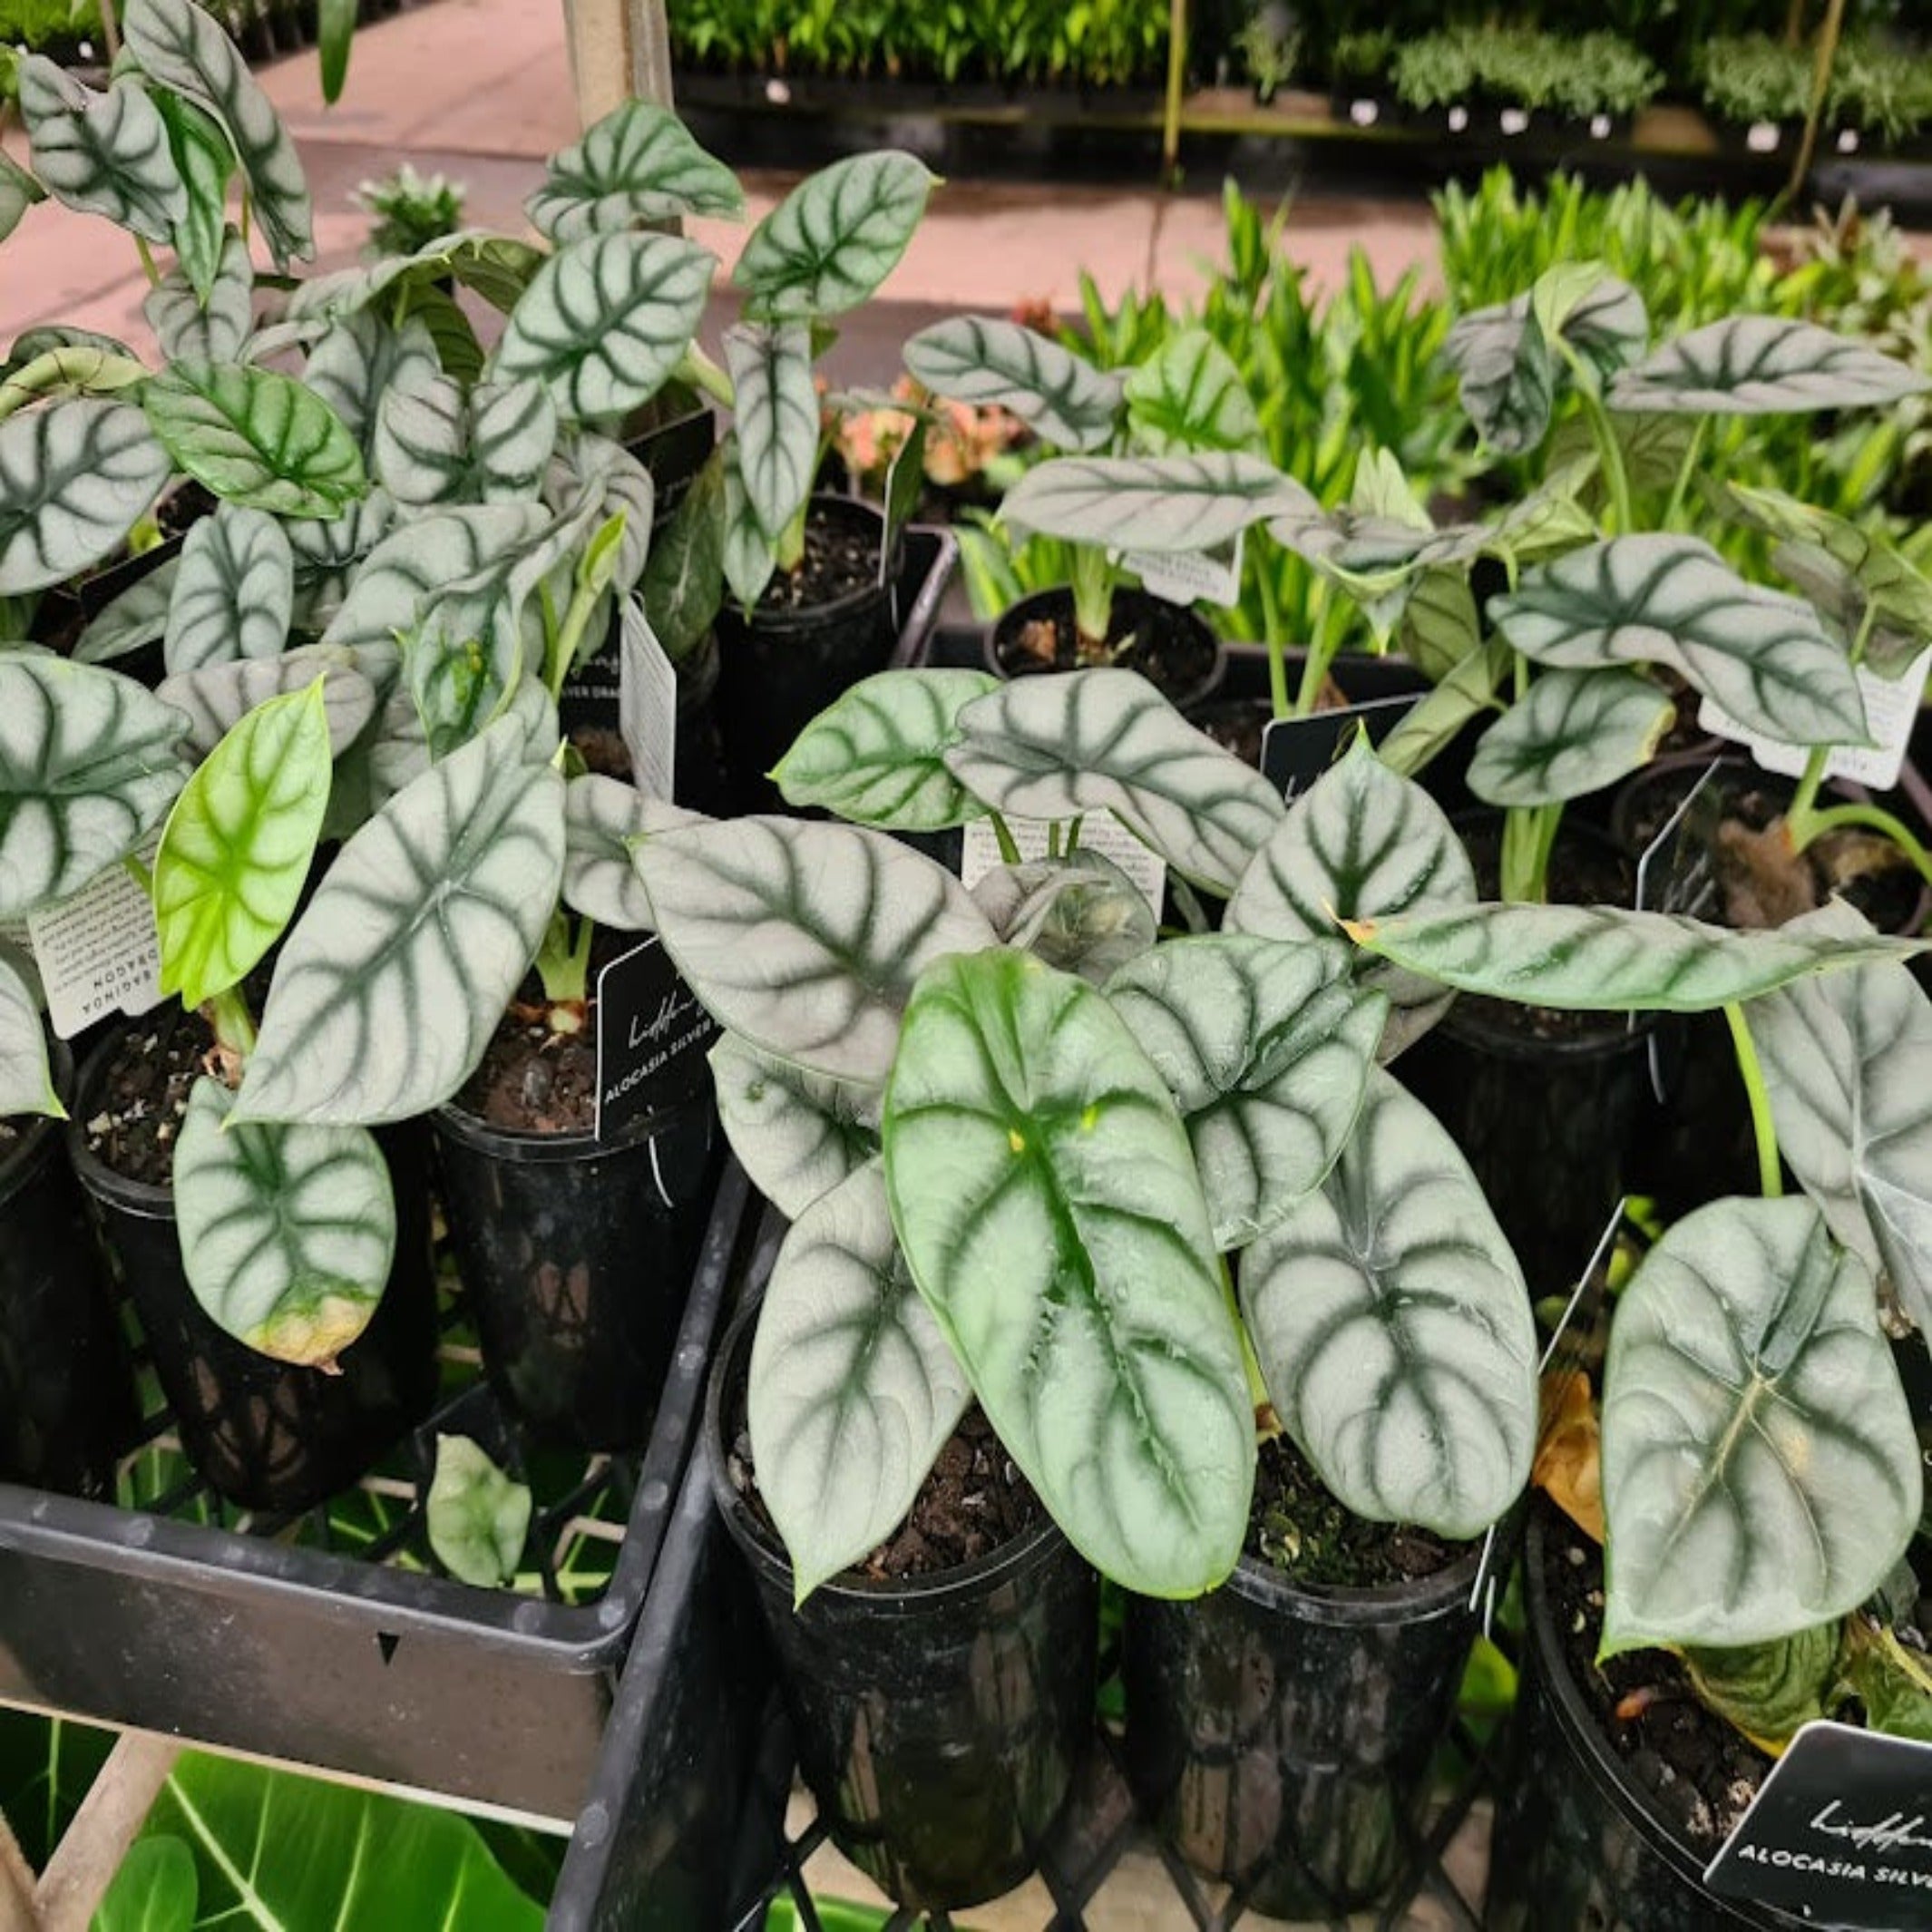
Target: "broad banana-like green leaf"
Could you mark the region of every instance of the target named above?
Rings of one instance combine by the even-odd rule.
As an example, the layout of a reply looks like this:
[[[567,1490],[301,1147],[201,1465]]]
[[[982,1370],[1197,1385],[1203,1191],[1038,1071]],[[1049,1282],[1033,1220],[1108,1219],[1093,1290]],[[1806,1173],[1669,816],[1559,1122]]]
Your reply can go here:
[[[171,234],[182,276],[200,301],[206,301],[220,271],[228,230],[227,208],[228,188],[236,168],[236,157],[222,127],[190,101],[163,91],[153,98],[167,131],[172,153],[185,193],[186,210]]]
[[[1702,1703],[1766,1751],[1780,1752],[1805,1724],[1830,1715],[1824,1704],[1837,1680],[1841,1625],[1835,1619],[1775,1641],[1732,1649],[1686,1648],[1680,1654]]]
[[[253,320],[254,270],[247,248],[231,227],[226,236],[211,283],[204,298],[181,269],[171,271],[143,300],[142,312],[170,363],[231,364],[242,357]]]
[[[372,1135],[355,1127],[244,1124],[236,1118],[235,1098],[220,1080],[204,1076],[191,1092],[174,1160],[173,1187],[182,1259],[195,1300],[221,1329],[263,1354],[300,1366],[330,1367],[366,1328],[386,1285],[397,1235],[395,1204],[386,1164]]]
[[[1112,1580],[1147,1595],[1184,1598],[1213,1588],[1233,1570],[1244,1539],[1254,1470],[1254,1420],[1236,1324],[1222,1291],[1206,1209],[1187,1136],[1163,1079],[1102,993],[1022,952],[1002,949],[944,961],[923,974],[908,1011],[883,1109],[885,1176],[906,1262],[1000,1439],[1074,1546]]]
[[[454,1577],[481,1588],[498,1588],[514,1579],[521,1563],[534,1507],[532,1489],[508,1477],[471,1438],[438,1433],[435,1468],[425,1504],[426,1529],[432,1551]]]
[[[1187,1128],[1219,1251],[1242,1249],[1272,1228],[1327,1176],[1355,1127],[1387,1018],[1388,999],[1354,983],[1346,948],[1335,942],[1289,943],[1225,933],[1180,939],[1139,955],[1109,981],[1106,994],[1167,1084]]]
[[[1732,415],[1779,414],[1882,405],[1932,386],[1932,380],[1865,344],[1800,319],[1741,314],[1694,330],[1665,343],[1614,381],[1607,400],[1615,412]]]
[[[331,517],[367,493],[366,478],[356,442],[339,418],[317,395],[289,377],[247,365],[177,364],[150,381],[141,391],[142,406],[151,427],[177,465],[218,496],[288,517]]]
[[[237,1106],[237,1118],[372,1126],[424,1113],[452,1097],[475,1066],[534,956],[557,904],[564,858],[564,782],[552,767],[527,761],[524,722],[507,716],[399,792],[344,848],[284,947]]]
[[[1001,501],[1000,520],[1016,537],[1031,533],[1116,548],[1186,553],[1212,549],[1295,503],[1299,489],[1263,459],[1244,452],[1213,451],[1192,454],[1145,458],[1070,457],[1052,459],[1028,471]]]
[[[376,715],[379,700],[376,678],[368,671],[364,652],[321,643],[264,659],[229,660],[164,679],[155,696],[181,714],[181,746],[197,762],[208,756],[226,734],[259,706],[323,679],[323,703],[332,753],[339,756],[356,741]]]
[[[240,658],[262,659],[278,655],[287,644],[293,607],[294,556],[281,524],[264,512],[227,502],[191,528],[183,545],[164,635],[164,659],[171,676]]]
[[[898,1527],[971,1400],[966,1375],[915,1285],[895,1236],[882,1165],[875,1157],[802,1213],[782,1246],[759,1316],[750,1367],[747,1417],[760,1489],[793,1562],[796,1601],[870,1552]]]
[[[813,378],[811,329],[804,321],[773,325],[746,324],[725,332],[724,351],[735,388],[739,469],[751,506],[766,536],[776,543],[806,501],[817,465],[820,434],[820,404]]]
[[[88,624],[76,641],[72,655],[76,662],[102,664],[127,656],[163,639],[181,561],[179,553],[161,561],[113,599]]]
[[[128,50],[144,73],[206,110],[224,127],[240,163],[255,215],[278,268],[286,273],[294,259],[310,259],[314,253],[310,202],[306,179],[294,143],[233,43],[207,12],[189,0],[128,0],[122,27]]]
[[[367,309],[334,322],[312,347],[303,376],[304,384],[335,413],[356,443],[366,468],[373,465],[379,415],[385,397],[423,388],[438,378],[440,369],[434,342],[426,325],[413,317],[395,326]]]
[[[965,705],[999,688],[999,680],[987,672],[966,669],[913,669],[882,672],[855,684],[806,726],[772,774],[788,805],[821,807],[849,820],[891,831],[933,832],[957,826],[985,815],[985,807],[947,770],[942,755],[960,739],[957,717]]]
[[[47,191],[33,176],[5,154],[0,152],[0,241],[6,239],[17,227],[28,210],[47,198]]]
[[[1527,1481],[1537,1433],[1537,1344],[1529,1295],[1519,1266],[1469,1166],[1444,1129],[1390,1075],[1374,1072],[1359,1127],[1321,1190],[1306,1197],[1242,1257],[1241,1298],[1265,1385],[1285,1428],[1344,1507],[1369,1520],[1418,1523],[1451,1540],[1478,1537],[1513,1506]]]
[[[1122,378],[1098,367],[1035,329],[1008,320],[967,316],[949,318],[921,330],[907,341],[903,352],[906,366],[917,380],[942,397],[981,406],[998,406],[1017,416],[1045,443],[1057,449],[1086,454],[1103,448],[1114,434],[1123,399]]]
[[[742,190],[733,171],[699,146],[672,111],[650,102],[631,99],[597,122],[578,143],[551,159],[543,183],[524,205],[532,226],[557,246],[689,214],[739,219],[746,208]]]
[[[38,1000],[24,978],[0,951],[0,1119],[24,1115],[44,1115],[62,1119],[65,1115],[54,1088]]]
[[[1883,1583],[1909,1544],[1919,1519],[1922,1476],[1911,1416],[1878,1322],[1874,1281],[1860,1261],[1835,1245],[1817,1208],[1805,1200],[1722,1199],[1677,1222],[1645,1258],[1620,1297],[1605,1372],[1601,1459],[1607,1557],[1602,1654],[1661,1644],[1732,1647],[1774,1641],[1851,1611]]]
[[[142,1838],[131,1847],[91,1922],[90,1932],[198,1932],[200,1886],[193,1851],[185,1840],[172,1837]]]
[[[152,893],[161,940],[161,989],[191,1008],[239,985],[280,934],[298,907],[323,825],[329,792],[331,749],[322,679],[301,690],[271,699],[246,716],[196,769],[171,809],[153,866]]]
[[[80,211],[99,214],[151,242],[166,243],[187,210],[188,199],[161,116],[146,91],[129,80],[117,81],[106,93],[95,93],[44,55],[29,54],[18,63],[20,112],[29,132],[31,160],[41,182],[57,200]]]
[[[756,816],[671,831],[647,838],[635,855],[665,943],[684,977],[720,1025],[771,1054],[834,1078],[877,1087],[889,1071],[906,1002],[923,968],[948,953],[979,950],[993,942],[993,932],[956,878],[884,834],[834,824]]]
[[[1810,745],[1866,742],[1864,705],[1844,652],[1826,634],[1814,610],[1801,600],[1745,582],[1703,542],[1683,536],[1646,533],[1590,545],[1523,574],[1514,592],[1490,600],[1489,615],[1512,648],[1551,668],[1586,669],[1654,662],[1673,668],[1747,727],[1781,742]]]
[[[756,319],[774,322],[835,316],[860,305],[874,293],[901,259],[925,208],[934,178],[917,158],[894,150],[850,156],[810,175],[759,222],[748,239],[731,279],[745,293],[746,311]]]
[[[11,919],[70,895],[131,852],[161,823],[188,776],[175,751],[185,724],[181,715],[131,679],[103,668],[78,665],[39,652],[0,651],[0,919]]]
[[[1753,1004],[1748,1017],[1769,1092],[1779,1148],[1838,1238],[1891,1286],[1906,1312],[1921,1329],[1932,1333],[1932,1005],[1904,965],[1878,963],[1793,983]],[[1870,937],[1872,927],[1849,904],[1836,902],[1781,930],[1856,939]]]
[[[1156,915],[1143,891],[1118,865],[1098,852],[1081,846],[1067,856],[999,866],[987,873],[972,888],[972,896],[1002,942],[1025,950],[1058,970],[1075,974],[1098,987],[1105,987],[1117,971],[1152,948],[1159,936]]]
[[[1133,832],[1186,877],[1224,895],[1233,891],[1249,862],[1283,818],[1283,801],[1258,773],[1185,721],[1152,685],[1137,674],[1114,668],[1012,680],[958,712],[961,741],[942,754],[948,769],[975,796],[1004,815],[1059,822],[1098,809],[1112,809]]]
[[[1331,938],[1341,921],[1385,919],[1398,913],[1474,905],[1478,895],[1473,868],[1446,815],[1420,787],[1390,771],[1365,743],[1360,743],[1293,805],[1244,874],[1227,908],[1223,931],[1275,940]],[[1387,994],[1391,1007],[1380,1057],[1390,1061],[1436,1023],[1450,1002],[1439,983],[1377,963],[1357,973],[1366,985]]]
[[[1932,943],[1870,935],[1850,937],[1792,931],[1733,931],[1683,916],[1612,907],[1483,903],[1344,923],[1351,937],[1367,950],[1449,987],[1494,998],[1553,1008],[1607,1011],[1701,1011],[1754,999],[1811,973],[1884,961],[1903,961]]]
[[[774,541],[766,535],[744,480],[740,448],[735,438],[723,446],[723,502],[721,563],[726,583],[741,606],[747,610],[756,608],[777,564]]]
[[[100,398],[61,401],[0,422],[0,596],[19,596],[59,582],[110,556],[152,503],[171,473],[169,454],[154,438],[138,409]]]
[[[726,495],[725,450],[717,449],[695,478],[666,525],[655,533],[641,585],[647,621],[674,664],[683,661],[710,630],[723,600]]]
[[[761,1052],[737,1035],[722,1033],[708,1055],[721,1119],[737,1156],[756,1186],[788,1219],[795,1220],[879,1154],[879,1094],[877,1088],[861,1087],[814,1073]]]
[[[651,833],[698,821],[696,816],[648,798],[634,786],[596,773],[585,773],[569,781],[566,802],[566,857],[561,894],[571,909],[604,927],[618,931],[649,932],[654,924],[649,897],[633,863],[634,845]]]
[[[1593,670],[1547,670],[1536,678],[1529,690],[1482,735],[1470,763],[1467,782],[1476,797],[1503,808],[1561,804],[1600,790],[1646,765],[1675,719],[1675,701],[1661,687],[1638,671],[1613,668]]]
[[[1262,432],[1254,404],[1232,357],[1204,327],[1193,327],[1171,337],[1155,355],[1134,370],[1125,384],[1128,422],[1138,442],[1152,454],[1162,455],[1195,450],[1245,450],[1259,446]]]
[[[535,381],[464,385],[443,376],[405,389],[393,389],[382,399],[374,444],[374,471],[398,502],[414,508],[467,503],[515,503],[536,499],[557,442],[557,412],[547,389]]]
[[[663,235],[621,233],[595,236],[562,249],[540,269],[513,311],[495,360],[498,379],[536,378],[544,384],[565,416],[577,421],[622,416],[657,395],[693,339],[707,298],[714,258],[688,241]]]

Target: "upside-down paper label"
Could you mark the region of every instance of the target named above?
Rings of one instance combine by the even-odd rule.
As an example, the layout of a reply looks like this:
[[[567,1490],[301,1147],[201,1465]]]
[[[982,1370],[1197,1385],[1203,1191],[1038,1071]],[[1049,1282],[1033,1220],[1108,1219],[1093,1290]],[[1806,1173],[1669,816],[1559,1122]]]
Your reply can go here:
[[[54,1030],[62,1039],[71,1039],[93,1023],[118,1010],[134,1018],[160,1004],[160,942],[152,903],[146,890],[124,865],[115,864],[69,899],[27,915],[27,938],[42,980]],[[151,864],[151,848],[142,859]]]
[[[1081,823],[1080,846],[1111,860],[1134,883],[1159,917],[1165,893],[1166,863],[1108,811],[1087,813]],[[969,891],[988,874],[1005,863],[989,819],[971,821],[964,828],[961,877]],[[1038,822],[1012,821],[1008,826],[1023,863],[1047,857],[1049,826]]]
[[[1129,551],[1121,555],[1121,566],[1138,576],[1146,590],[1167,602],[1186,606],[1199,602],[1221,608],[1231,608],[1239,602],[1243,542],[1239,532],[1230,542],[1212,551],[1186,552]]]
[[[1843,778],[1878,791],[1890,790],[1898,781],[1932,658],[1929,649],[1898,679],[1885,679],[1861,666],[1856,671],[1873,744],[1869,746],[1837,746],[1830,752],[1824,771],[1827,778]],[[1735,720],[1711,698],[1703,698],[1697,717],[1701,727],[1745,746],[1759,766],[1780,776],[1800,777],[1810,756],[1807,748],[1761,737]]]

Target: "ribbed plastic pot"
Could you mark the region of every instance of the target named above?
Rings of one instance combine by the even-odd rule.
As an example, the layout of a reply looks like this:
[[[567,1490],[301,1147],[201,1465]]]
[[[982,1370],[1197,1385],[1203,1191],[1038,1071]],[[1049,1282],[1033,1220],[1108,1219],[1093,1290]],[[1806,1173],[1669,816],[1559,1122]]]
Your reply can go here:
[[[1434,1755],[1449,1730],[1477,1620],[1469,1605],[1479,1557],[1474,1553],[1438,1576],[1395,1588],[1351,1591],[1302,1587],[1259,1560],[1245,1556],[1222,1589],[1189,1604],[1130,1599],[1124,1644],[1127,1773],[1143,1812],[1196,1871],[1235,1886],[1246,1908],[1275,1917],[1326,1917],[1383,1901],[1415,1855]]]
[[[187,1455],[211,1488],[238,1505],[278,1513],[298,1513],[353,1483],[428,1412],[437,1391],[437,1322],[427,1189],[427,1133],[417,1122],[377,1133],[392,1176],[398,1223],[395,1264],[383,1298],[363,1337],[340,1355],[337,1374],[278,1362],[249,1349],[220,1328],[202,1310],[189,1287],[180,1252],[171,1189],[116,1174],[88,1149],[83,1124],[94,1111],[119,1036],[110,1036],[83,1068],[67,1147],[111,1266],[132,1300]]]
[[[797,1742],[801,1769],[840,1849],[898,1902],[927,1912],[961,1909],[1007,1892],[1030,1873],[1091,1738],[1098,1620],[1098,1579],[1050,1522],[974,1564],[914,1580],[872,1583],[847,1576],[822,1586],[795,1610],[793,1569],[733,1485],[727,1469],[727,1418],[741,1417],[756,1309],[740,1313],[712,1374],[705,1440],[717,1501],[732,1537],[751,1569]]]
[[[500,1398],[541,1437],[597,1450],[639,1447],[649,1439],[708,1220],[720,1150],[715,1107],[708,1094],[682,1105],[639,1117],[610,1142],[588,1134],[539,1134],[500,1129],[451,1104],[431,1117],[450,1236],[481,1342],[485,1369]]]
[[[1156,639],[1175,640],[1202,665],[1197,673],[1183,681],[1153,678],[1175,707],[1188,713],[1214,699],[1221,688],[1226,670],[1225,648],[1205,621],[1191,609],[1170,603],[1137,588],[1123,587],[1114,592],[1107,643],[1117,667],[1147,674],[1144,644]],[[1014,642],[1027,624],[1045,620],[1065,629],[1072,620],[1073,594],[1069,588],[1054,588],[1021,598],[999,617],[987,635],[986,667],[1000,677],[1048,675],[1068,667],[1029,663]]]
[[[18,1137],[0,1157],[0,1479],[88,1498],[112,1496],[115,1463],[139,1432],[132,1368],[102,1276],[83,1197],[70,1167],[59,1121],[35,1117],[17,1119]],[[66,1104],[73,1099],[73,1062],[67,1048],[54,1041],[51,1055],[56,1092]]]
[[[1527,1649],[1493,1839],[1486,1927],[1494,1932],[1761,1932],[1801,1924],[1785,1914],[1719,1900],[1701,1882],[1704,1860],[1680,1840],[1624,1771],[1569,1671],[1544,1580],[1545,1517],[1540,1508],[1532,1513],[1526,1548]]]

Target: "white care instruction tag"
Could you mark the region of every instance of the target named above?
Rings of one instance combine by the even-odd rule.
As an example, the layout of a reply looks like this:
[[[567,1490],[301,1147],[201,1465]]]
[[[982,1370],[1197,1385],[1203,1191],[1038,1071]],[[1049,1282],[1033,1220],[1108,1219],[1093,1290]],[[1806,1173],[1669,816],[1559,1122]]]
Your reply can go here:
[[[160,943],[151,899],[124,865],[116,864],[72,898],[27,915],[27,937],[43,981],[54,1032],[70,1040],[87,1027],[117,1010],[134,1018],[160,1004]],[[151,848],[142,861],[151,864]]]
[[[668,801],[673,797],[678,694],[676,671],[635,598],[623,604],[620,629],[620,732],[630,758],[634,783],[646,795]]]
[[[1873,746],[1841,746],[1831,749],[1825,768],[1827,778],[1843,778],[1878,791],[1890,790],[1898,781],[1928,670],[1932,668],[1932,650],[1927,652],[1898,679],[1884,679],[1862,666],[1856,670]],[[1701,704],[1697,720],[1702,728],[1746,746],[1759,767],[1781,776],[1801,777],[1809,756],[1806,747],[1785,745],[1753,734],[1706,697]]]
[[[1126,551],[1120,559],[1123,567],[1138,576],[1147,590],[1164,600],[1186,607],[1199,602],[1225,609],[1239,603],[1243,540],[1239,532],[1232,542],[1213,551],[1192,552]]]
[[[1079,847],[1098,853],[1115,864],[1144,894],[1158,919],[1165,892],[1166,863],[1128,830],[1112,813],[1104,810],[1088,813],[1081,821]],[[989,819],[971,821],[964,828],[961,881],[969,891],[990,872],[1006,863]],[[1008,827],[1023,863],[1047,857],[1049,826],[1039,822],[1010,821]]]

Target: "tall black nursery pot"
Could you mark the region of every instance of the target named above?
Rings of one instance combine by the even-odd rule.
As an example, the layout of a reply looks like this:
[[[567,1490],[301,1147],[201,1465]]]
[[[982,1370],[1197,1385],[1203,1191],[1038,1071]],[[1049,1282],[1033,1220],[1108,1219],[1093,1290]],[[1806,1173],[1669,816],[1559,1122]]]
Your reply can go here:
[[[1208,624],[1191,608],[1171,603],[1138,588],[1120,587],[1114,591],[1107,645],[1112,664],[1149,676],[1177,709],[1191,713],[1216,697],[1226,673],[1225,649]],[[1044,674],[1075,668],[1071,655],[1075,632],[1073,591],[1064,587],[1035,592],[1018,600],[998,618],[986,637],[987,668],[1000,678]],[[1039,623],[1052,624],[1060,639],[1061,660],[1054,665],[1027,655],[1018,642],[1023,629]]]
[[[450,1237],[481,1340],[484,1367],[500,1397],[541,1436],[594,1450],[639,1447],[649,1439],[708,1219],[720,1149],[715,1107],[708,1094],[632,1118],[610,1141],[587,1134],[542,1134],[498,1128],[452,1103],[432,1117]]]
[[[1544,1576],[1545,1517],[1541,1508],[1532,1512],[1526,1550],[1527,1644],[1493,1839],[1486,1925],[1489,1932],[1604,1932],[1604,1928],[1630,1927],[1632,1932],[1765,1932],[1802,1923],[1781,1912],[1717,1899],[1701,1882],[1705,1859],[1682,1842],[1624,1771],[1568,1669]]]
[[[24,1116],[13,1122],[18,1136],[0,1149],[0,1479],[92,1498],[112,1495],[115,1462],[139,1432],[132,1369],[101,1274],[82,1195],[66,1156],[60,1122]],[[73,1062],[66,1047],[55,1041],[51,1053],[56,1091],[65,1104],[73,1099]]]
[[[1416,1852],[1434,1756],[1449,1729],[1477,1621],[1469,1605],[1479,1557],[1476,1552],[1433,1577],[1373,1591],[1301,1586],[1263,1562],[1245,1556],[1222,1589],[1189,1604],[1130,1599],[1125,1634],[1127,1773],[1143,1812],[1198,1872],[1233,1884],[1248,1909],[1290,1919],[1339,1914],[1384,1899]]]
[[[353,1483],[429,1411],[438,1386],[436,1305],[427,1187],[427,1135],[418,1122],[383,1129],[377,1135],[390,1171],[398,1218],[395,1262],[382,1299],[365,1333],[339,1357],[337,1374],[288,1364],[259,1354],[229,1335],[202,1311],[188,1284],[180,1253],[171,1188],[131,1179],[110,1168],[88,1149],[83,1124],[95,1112],[121,1034],[108,1036],[84,1066],[67,1145],[109,1263],[132,1303],[188,1457],[212,1488],[238,1505],[277,1513],[298,1513]]]
[[[888,569],[880,578],[823,605],[785,610],[764,603],[747,614],[728,599],[716,622],[719,658],[717,718],[732,795],[739,811],[783,809],[779,795],[766,778],[806,724],[852,685],[886,668],[894,646],[893,573]],[[840,532],[861,539],[876,559],[884,542],[884,519],[878,509],[855,499],[822,495],[813,498],[806,530]]]
[[[773,1642],[804,1775],[840,1849],[897,1901],[925,1911],[957,1910],[1000,1895],[1026,1878],[1065,1800],[1091,1734],[1098,1620],[1098,1580],[1050,1521],[980,1561],[927,1577],[879,1584],[847,1576],[821,1586],[795,1610],[793,1570],[729,1477],[727,1436],[741,1420],[756,1307],[741,1312],[715,1365],[707,1401],[706,1444],[716,1497],[729,1532],[751,1569],[765,1622]]]

